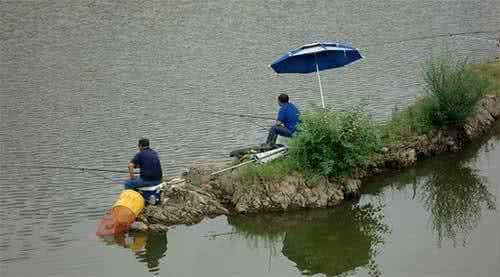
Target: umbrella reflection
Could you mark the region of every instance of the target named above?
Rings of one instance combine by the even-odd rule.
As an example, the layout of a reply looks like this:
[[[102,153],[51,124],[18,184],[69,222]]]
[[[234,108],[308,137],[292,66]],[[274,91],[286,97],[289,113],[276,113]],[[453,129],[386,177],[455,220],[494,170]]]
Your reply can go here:
[[[272,214],[253,216],[238,216],[228,218],[228,223],[235,227],[236,231],[250,241],[262,239],[277,246],[278,242],[283,242],[282,254],[295,263],[297,268],[305,275],[312,275],[320,273],[330,276],[337,276],[354,270],[359,267],[364,267],[375,276],[380,274],[378,266],[374,262],[377,246],[383,244],[383,235],[388,232],[388,227],[383,222],[382,208],[370,205],[345,207],[329,210],[304,211],[284,214]]]

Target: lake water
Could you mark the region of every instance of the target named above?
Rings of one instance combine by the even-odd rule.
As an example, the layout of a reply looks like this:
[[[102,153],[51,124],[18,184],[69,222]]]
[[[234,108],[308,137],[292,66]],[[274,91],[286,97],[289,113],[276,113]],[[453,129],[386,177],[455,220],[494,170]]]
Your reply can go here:
[[[276,95],[285,91],[304,111],[320,105],[319,89],[315,75],[277,75],[267,66],[288,49],[319,40],[347,40],[360,49],[365,59],[346,67],[321,73],[327,106],[339,110],[362,104],[376,120],[386,119],[394,108],[406,106],[423,90],[421,67],[429,57],[446,51],[474,62],[491,59],[500,53],[494,40],[500,36],[500,5],[497,0],[417,1],[187,1],[90,1],[1,1],[0,6],[0,172],[0,276],[7,276],[222,276],[279,276],[348,274],[362,276],[383,272],[384,276],[497,276],[499,272],[499,217],[493,195],[498,199],[499,175],[498,131],[487,141],[471,147],[463,153],[426,162],[413,169],[372,181],[359,203],[336,209],[254,217],[216,218],[191,227],[179,226],[170,230],[166,236],[136,236],[117,238],[120,243],[99,241],[94,234],[97,223],[122,188],[111,180],[120,174],[15,167],[19,165],[87,167],[125,170],[128,161],[136,150],[137,139],[144,136],[151,139],[152,147],[160,153],[165,173],[179,175],[193,160],[222,158],[235,148],[256,143],[271,122],[211,114],[202,111],[212,111],[271,116],[276,112]]]

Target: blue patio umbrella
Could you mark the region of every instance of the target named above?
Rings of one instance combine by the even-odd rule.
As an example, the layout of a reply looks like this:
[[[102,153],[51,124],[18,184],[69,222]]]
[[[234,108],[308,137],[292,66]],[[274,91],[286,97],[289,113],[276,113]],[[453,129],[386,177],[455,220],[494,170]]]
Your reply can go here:
[[[321,43],[316,43],[308,44],[296,49],[291,50],[286,54],[279,58],[270,65],[276,73],[307,73],[316,72],[318,79],[322,104],[322,107],[325,108],[323,93],[319,71],[333,68],[342,67],[355,61],[362,58],[362,57],[358,49],[349,46],[331,42],[325,42]]]

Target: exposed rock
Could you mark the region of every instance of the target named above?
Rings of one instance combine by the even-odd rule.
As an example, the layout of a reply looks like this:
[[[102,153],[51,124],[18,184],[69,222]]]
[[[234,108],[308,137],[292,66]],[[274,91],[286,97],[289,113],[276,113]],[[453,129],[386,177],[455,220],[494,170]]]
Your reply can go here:
[[[340,189],[334,189],[332,197],[331,196],[328,200],[327,206],[329,207],[336,206],[343,202],[344,198],[345,198],[344,195],[343,191]]]
[[[406,149],[400,152],[399,155],[400,160],[403,167],[407,167],[413,165],[416,161],[416,154],[415,149],[411,148],[412,149]]]
[[[186,179],[182,178],[171,178],[167,183],[167,187],[171,189],[176,187],[180,187],[185,185],[186,183]]]
[[[486,131],[500,115],[500,102],[497,96],[487,96],[478,103],[475,115],[468,120],[464,128],[465,133],[469,139],[476,137]]]
[[[488,96],[488,100],[489,99],[485,105],[486,108],[495,119],[499,119],[500,117],[500,97],[498,96]]]
[[[166,232],[168,231],[168,227],[164,225],[160,224],[152,224],[150,225],[149,226],[149,230],[155,232]]]
[[[361,185],[361,180],[357,179],[346,178],[344,181],[344,183],[345,195],[349,197],[358,196],[359,194],[360,189]]]
[[[305,182],[303,176],[297,175],[291,175],[281,180],[272,182],[266,181],[254,184],[250,187],[245,187],[240,184],[236,188],[232,198],[232,203],[237,213],[253,213],[263,211],[287,210],[301,208],[310,208],[331,206],[340,203],[344,198],[344,194],[340,186],[330,182],[326,179],[321,181],[312,187],[308,187]]]
[[[150,223],[157,223],[165,225],[184,224],[194,224],[199,222],[206,216],[215,216],[229,213],[227,209],[218,202],[214,195],[208,192],[194,186],[185,184],[184,186],[170,187],[162,193],[162,201],[161,205],[151,206],[145,206],[142,217],[138,217],[141,221],[143,218]]]
[[[130,225],[130,230],[139,231],[147,231],[148,229],[148,224],[147,226],[144,222],[136,221]]]
[[[188,182],[194,185],[200,185],[209,182],[211,178],[210,175],[212,173],[231,166],[233,162],[232,158],[227,160],[210,161],[200,160],[196,161],[192,163],[192,164],[186,173],[186,178]]]

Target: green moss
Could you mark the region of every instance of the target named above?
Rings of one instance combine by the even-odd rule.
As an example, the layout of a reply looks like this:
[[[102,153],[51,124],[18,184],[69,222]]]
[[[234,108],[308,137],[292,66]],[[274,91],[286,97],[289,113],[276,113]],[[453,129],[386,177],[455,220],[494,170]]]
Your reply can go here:
[[[471,69],[480,76],[480,78],[484,80],[488,80],[489,84],[485,92],[490,95],[495,95],[500,96],[500,56],[496,62],[491,62],[479,64],[471,65],[470,66]]]

